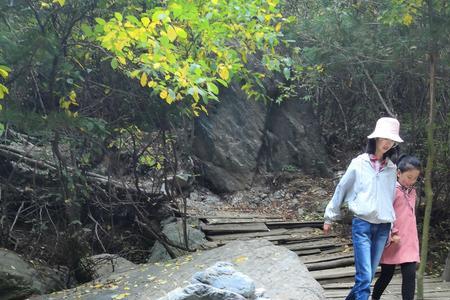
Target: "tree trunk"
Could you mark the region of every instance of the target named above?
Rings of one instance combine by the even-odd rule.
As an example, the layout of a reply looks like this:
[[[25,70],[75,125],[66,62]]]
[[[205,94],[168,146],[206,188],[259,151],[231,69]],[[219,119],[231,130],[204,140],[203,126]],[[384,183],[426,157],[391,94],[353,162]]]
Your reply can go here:
[[[443,280],[446,281],[450,282],[450,250],[449,250],[444,270],[442,277]]]
[[[435,149],[433,133],[434,133],[435,96],[435,92],[436,86],[435,82],[436,70],[436,65],[438,58],[435,41],[433,38],[433,31],[434,29],[432,25],[433,19],[433,14],[432,1],[428,2],[430,14],[429,16],[430,20],[430,37],[431,41],[429,59],[430,59],[429,88],[429,117],[427,125],[427,141],[428,151],[427,162],[425,170],[425,191],[426,203],[422,234],[421,257],[421,261],[418,272],[417,281],[417,299],[424,299],[423,281],[427,262],[428,250],[429,230],[433,199],[432,180],[432,173],[435,156]]]

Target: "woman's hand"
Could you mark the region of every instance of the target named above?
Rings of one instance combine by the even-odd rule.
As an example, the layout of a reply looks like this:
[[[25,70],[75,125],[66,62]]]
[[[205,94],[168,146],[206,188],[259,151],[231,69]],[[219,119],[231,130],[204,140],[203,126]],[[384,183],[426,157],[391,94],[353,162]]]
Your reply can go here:
[[[400,237],[397,235],[395,234],[391,236],[391,241],[392,243],[396,243],[396,244],[400,242]]]
[[[323,228],[324,235],[328,235],[332,229],[332,225],[327,223],[324,223]]]

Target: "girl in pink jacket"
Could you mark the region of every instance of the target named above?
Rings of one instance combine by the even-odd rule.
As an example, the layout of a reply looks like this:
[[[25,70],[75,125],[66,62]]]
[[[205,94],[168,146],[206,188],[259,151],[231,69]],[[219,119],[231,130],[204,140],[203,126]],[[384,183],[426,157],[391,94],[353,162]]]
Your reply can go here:
[[[420,261],[419,252],[419,244],[415,212],[416,192],[413,186],[420,174],[421,166],[420,162],[415,156],[403,156],[399,157],[398,163],[397,180],[396,192],[393,206],[396,214],[396,219],[392,226],[390,243],[384,250],[381,260],[381,274],[374,287],[372,299],[378,300],[393,277],[396,265],[400,265],[402,274],[402,300],[414,300],[415,286],[416,264]]]

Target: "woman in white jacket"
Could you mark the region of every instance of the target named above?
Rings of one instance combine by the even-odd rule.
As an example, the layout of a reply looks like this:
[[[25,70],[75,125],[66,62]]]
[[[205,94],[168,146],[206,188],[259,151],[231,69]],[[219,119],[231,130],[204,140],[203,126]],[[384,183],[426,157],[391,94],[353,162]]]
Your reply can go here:
[[[341,218],[340,206],[346,201],[349,209],[353,214],[352,227],[352,235],[355,263],[355,284],[346,299],[367,300],[370,294],[370,286],[387,240],[391,226],[395,219],[393,204],[396,181],[396,166],[390,159],[396,152],[396,143],[404,142],[399,135],[399,121],[393,118],[380,118],[377,122],[374,132],[368,136],[367,152],[354,158],[337,186],[334,194],[325,211],[323,228],[326,235],[330,232],[332,222]]]

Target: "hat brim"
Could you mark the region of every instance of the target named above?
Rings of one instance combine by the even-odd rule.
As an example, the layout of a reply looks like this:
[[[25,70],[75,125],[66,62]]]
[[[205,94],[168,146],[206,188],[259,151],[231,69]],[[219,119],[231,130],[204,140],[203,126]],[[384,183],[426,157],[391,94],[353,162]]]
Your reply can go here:
[[[399,138],[401,137],[397,135],[385,134],[387,133],[380,133],[374,132],[370,135],[366,137],[369,139],[378,138],[384,138],[392,140],[398,143],[400,143],[404,142],[403,139]]]

